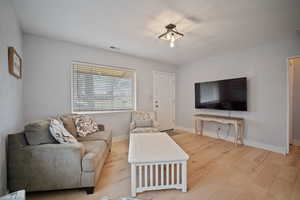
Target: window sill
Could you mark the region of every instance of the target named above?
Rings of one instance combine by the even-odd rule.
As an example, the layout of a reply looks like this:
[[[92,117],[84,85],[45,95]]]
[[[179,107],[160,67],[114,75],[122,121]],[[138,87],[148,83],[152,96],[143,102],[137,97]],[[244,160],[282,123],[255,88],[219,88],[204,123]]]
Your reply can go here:
[[[99,111],[83,112],[72,112],[72,114],[91,114],[89,115],[104,114],[119,113],[130,113],[136,110],[119,110],[117,111]]]

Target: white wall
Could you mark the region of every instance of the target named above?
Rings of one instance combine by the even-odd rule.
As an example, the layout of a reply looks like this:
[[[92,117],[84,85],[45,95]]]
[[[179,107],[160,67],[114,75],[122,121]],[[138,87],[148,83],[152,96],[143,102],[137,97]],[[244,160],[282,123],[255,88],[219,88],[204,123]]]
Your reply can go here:
[[[136,69],[137,77],[137,107],[139,110],[152,111],[152,93],[153,89],[152,78],[152,70],[156,70],[172,72],[177,69],[169,65],[147,60],[129,56],[109,51],[87,47],[65,42],[53,40],[26,34],[24,37],[24,55],[25,59],[24,66],[24,82],[25,122],[41,119],[46,119],[51,116],[55,116],[58,114],[71,112],[70,81],[71,65],[72,61],[78,61],[129,68]],[[121,113],[99,114],[95,116],[98,122],[110,127],[113,129],[113,135],[118,136],[128,134],[130,118],[130,112]]]
[[[231,112],[231,116],[243,117],[246,121],[246,142],[247,144],[264,148],[283,153],[286,149],[287,131],[287,57],[300,55],[300,41],[295,32],[285,36],[282,40],[272,41],[267,42],[254,48],[244,49],[234,52],[224,52],[224,54],[202,59],[195,63],[185,66],[181,66],[177,72],[177,88],[176,125],[189,129],[193,128],[192,118],[193,114],[201,112],[204,113],[211,113],[223,115],[229,115],[230,113],[226,111],[202,110],[194,110],[194,83],[199,82],[233,78],[246,76],[248,79],[248,112]],[[218,125],[211,123],[206,123],[204,133],[215,136]],[[221,133],[224,137],[228,128],[221,125]]]
[[[300,58],[293,60],[294,70],[294,76],[293,81],[294,79],[293,90],[293,129],[292,127],[293,132],[293,136],[294,144],[296,145],[300,145],[300,102],[299,104],[300,100]],[[300,54],[299,55],[300,57]]]
[[[22,80],[18,80],[12,76],[8,72],[8,47],[11,46],[15,47],[18,53],[22,56],[22,37],[18,22],[16,17],[15,12],[10,0],[1,0],[0,3],[0,69],[0,196],[7,191],[6,186],[6,170],[6,142],[7,134],[17,131],[22,130],[23,126],[23,119],[22,96]]]

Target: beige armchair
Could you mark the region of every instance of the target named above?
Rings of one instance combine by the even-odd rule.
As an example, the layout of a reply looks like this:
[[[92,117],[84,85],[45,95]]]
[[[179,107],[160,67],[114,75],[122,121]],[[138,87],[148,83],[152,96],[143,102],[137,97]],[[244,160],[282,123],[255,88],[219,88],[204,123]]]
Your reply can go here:
[[[132,112],[132,118],[130,126],[130,133],[144,133],[155,132],[159,132],[159,124],[157,120],[155,118],[155,113],[153,112],[133,111],[135,112]]]

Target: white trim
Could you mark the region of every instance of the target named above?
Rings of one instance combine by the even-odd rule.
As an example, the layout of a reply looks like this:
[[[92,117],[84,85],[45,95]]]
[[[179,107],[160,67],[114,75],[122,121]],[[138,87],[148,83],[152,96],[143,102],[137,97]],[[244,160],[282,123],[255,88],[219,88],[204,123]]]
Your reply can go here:
[[[137,109],[137,73],[135,70],[134,77],[134,83],[133,87],[135,88],[133,88],[134,94],[134,107],[133,111],[136,111]]]
[[[298,146],[300,146],[300,139],[294,139],[293,141],[293,145]]]
[[[122,141],[127,140],[129,139],[129,135],[120,135],[118,136],[113,136],[112,138],[112,142],[118,142]]]
[[[267,144],[261,143],[255,141],[247,140],[247,139],[243,142],[245,142],[245,145],[250,146],[257,148],[266,150],[281,154],[286,155],[286,148],[285,146],[281,147]]]
[[[286,137],[286,147],[285,154],[288,154],[289,152],[290,136],[290,129],[291,131],[290,122],[290,110],[292,105],[290,105],[290,99],[289,88],[290,90],[289,75],[290,70],[289,64],[289,60],[291,59],[300,58],[300,56],[291,56],[293,57],[288,57],[286,60],[287,79],[287,94],[286,92],[287,98],[287,113],[286,120],[287,118],[286,124],[287,122]]]
[[[174,130],[175,129],[180,130],[192,133],[195,133],[195,129],[191,128],[188,128],[180,126],[175,126]]]
[[[285,146],[281,147],[267,144],[262,143],[250,140],[244,139],[244,143],[245,145],[253,147],[270,151],[282,154],[286,154],[286,148]],[[175,129],[186,131],[192,133],[193,133],[196,131],[192,128],[187,128],[179,126],[176,126]],[[203,132],[203,135],[211,137],[216,138],[218,139],[217,134],[212,132]],[[224,140],[232,142],[234,141],[234,137],[230,136],[224,139]]]
[[[288,118],[288,132],[289,130],[288,137],[289,143],[293,144],[293,112],[290,111],[293,111],[293,98],[294,82],[294,73],[295,67],[293,63],[290,64],[289,59],[288,60],[288,101],[289,99],[288,106],[288,113],[289,111]]]

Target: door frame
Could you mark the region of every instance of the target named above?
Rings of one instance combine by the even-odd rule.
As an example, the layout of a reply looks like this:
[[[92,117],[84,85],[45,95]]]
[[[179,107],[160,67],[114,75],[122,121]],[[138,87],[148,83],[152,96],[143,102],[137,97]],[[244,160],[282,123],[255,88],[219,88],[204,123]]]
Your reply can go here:
[[[155,118],[158,120],[157,112],[156,111],[155,106],[156,90],[155,75],[157,74],[171,76],[173,80],[172,79],[173,85],[173,93],[174,91],[173,98],[172,115],[173,128],[175,128],[175,119],[176,113],[175,115],[176,109],[176,81],[176,73],[174,72],[169,72],[155,71],[156,70],[152,71],[153,89],[153,103],[152,101],[153,106],[153,110],[155,114]]]
[[[294,81],[294,69],[295,69],[293,65],[290,65],[290,60],[293,59],[300,58],[300,56],[295,56],[291,57],[288,57],[286,61],[287,65],[287,124],[286,143],[286,154],[290,153],[289,152],[290,138],[293,137],[293,124],[292,120],[293,118],[292,114],[293,106],[293,99],[290,97],[293,95]],[[293,144],[293,141],[292,142]]]

